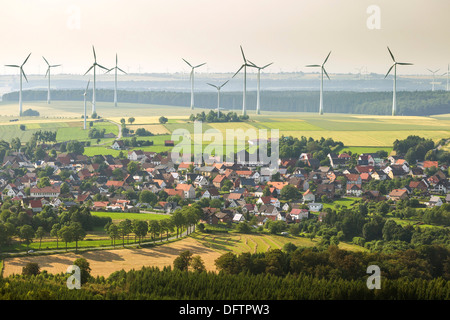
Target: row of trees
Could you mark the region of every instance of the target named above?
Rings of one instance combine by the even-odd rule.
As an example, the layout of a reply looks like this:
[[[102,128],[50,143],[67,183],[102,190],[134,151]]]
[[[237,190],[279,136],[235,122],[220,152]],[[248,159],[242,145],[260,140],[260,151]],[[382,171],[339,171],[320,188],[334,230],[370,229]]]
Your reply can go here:
[[[215,110],[210,110],[207,115],[203,110],[202,112],[197,114],[198,115],[191,114],[189,119],[192,121],[198,121],[210,123],[221,122],[239,122],[246,121],[250,118],[249,117],[248,115],[239,115],[235,112],[231,112],[225,113],[220,111],[218,112],[213,111]]]
[[[282,159],[298,159],[302,153],[310,153],[316,159],[322,162],[328,160],[327,155],[332,152],[335,148],[340,148],[344,147],[343,143],[339,141],[335,141],[331,138],[322,138],[318,140],[314,140],[313,138],[307,138],[302,136],[300,139],[295,137],[289,136],[282,136],[279,141],[279,157]]]
[[[116,240],[122,239],[122,246],[125,246],[125,237],[129,243],[129,237],[132,233],[140,246],[142,241],[149,233],[151,236],[151,240],[153,241],[157,240],[158,235],[160,240],[162,243],[164,235],[168,241],[170,233],[176,231],[176,237],[178,238],[181,234],[182,230],[186,229],[187,234],[191,233],[195,230],[195,226],[202,216],[203,210],[202,212],[200,205],[194,204],[190,206],[185,206],[177,210],[168,218],[160,220],[152,220],[148,221],[142,220],[133,220],[127,219],[123,220],[117,224],[110,222],[105,226],[105,230],[109,235],[114,246]]]
[[[371,114],[380,115],[390,115],[392,111],[392,92],[362,92],[340,91],[329,91],[324,97],[324,112],[331,113]],[[426,116],[436,114],[448,113],[448,109],[450,105],[450,93],[443,91],[432,92],[428,91],[403,91],[397,93],[399,114],[403,115]],[[261,91],[261,110],[296,112],[318,112],[319,96],[316,91]],[[125,103],[136,103],[160,105],[189,106],[190,102],[190,93],[186,92],[153,91],[130,91],[118,90],[118,99]],[[231,110],[240,110],[242,106],[242,92],[223,92],[221,96],[221,105]],[[217,94],[206,92],[197,92],[196,97],[196,106],[203,108],[216,109]],[[54,100],[60,100],[81,101],[83,96],[81,90],[54,90],[52,94]],[[46,91],[32,90],[27,90],[22,92],[24,100],[29,101],[46,100]],[[96,94],[97,101],[113,101],[114,90],[98,89]],[[256,92],[250,90],[247,94],[247,104],[256,106]],[[12,92],[3,95],[3,101],[18,101],[18,92]]]
[[[402,278],[406,278],[410,280],[419,279],[431,279],[441,277],[450,281],[450,250],[440,246],[421,246],[415,250],[411,249],[388,254],[380,253],[367,253],[348,251],[340,249],[336,246],[332,245],[322,250],[315,248],[298,248],[291,243],[287,243],[282,250],[273,249],[265,253],[252,254],[248,253],[237,254],[230,252],[224,254],[215,261],[216,268],[221,272],[228,274],[250,273],[255,275],[263,273],[278,276],[297,275],[301,274],[310,275],[322,279],[363,280],[367,275],[365,266],[373,264],[378,265],[382,271],[383,278],[392,280]]]

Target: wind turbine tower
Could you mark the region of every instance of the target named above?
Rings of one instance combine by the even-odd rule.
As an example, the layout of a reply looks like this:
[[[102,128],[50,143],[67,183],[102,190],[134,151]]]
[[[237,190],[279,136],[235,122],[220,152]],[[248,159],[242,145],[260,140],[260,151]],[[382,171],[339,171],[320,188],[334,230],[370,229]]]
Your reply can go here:
[[[246,89],[247,71],[247,67],[254,67],[254,65],[253,64],[249,64],[244,54],[244,52],[242,48],[242,46],[240,46],[241,51],[244,62],[237,72],[234,74],[232,78],[233,78],[243,69],[244,69],[243,88],[243,98],[242,115],[246,115]]]
[[[47,65],[48,66],[47,71],[45,76],[47,77],[48,74],[48,88],[47,99],[47,103],[50,104],[51,102],[50,85],[51,72],[51,68],[58,67],[62,65],[50,65],[46,58],[44,56],[43,58]]]
[[[92,107],[92,113],[93,115],[96,111],[96,68],[97,66],[105,70],[109,70],[97,63],[96,54],[94,46],[92,46],[94,58],[94,62],[84,75],[86,75],[92,68],[93,70],[94,75],[93,78],[93,88]]]
[[[87,115],[86,113],[87,109],[86,104],[86,98],[87,92],[90,82],[90,81],[89,79],[85,92],[83,93],[84,99],[84,129],[85,131],[87,127],[86,126],[86,119]]]
[[[397,65],[414,65],[411,63],[406,63],[396,62],[396,61],[391,51],[388,46],[388,50],[391,57],[394,63],[393,64],[388,71],[385,77],[385,80],[392,70],[393,68],[394,70],[394,76],[393,95],[393,101],[392,112],[392,116],[395,116],[397,111],[396,96],[396,85],[397,69]]]
[[[262,67],[260,67],[254,64],[253,62],[249,61],[248,62],[253,65],[253,67],[258,69],[257,78],[257,99],[256,114],[260,114],[260,76],[261,70],[262,70],[273,64],[273,63],[268,64]]]
[[[107,71],[106,73],[108,73],[113,70],[115,70],[115,78],[114,95],[114,106],[117,107],[117,72],[120,71],[125,74],[128,74],[120,68],[118,66],[118,58],[116,53],[116,63],[115,67],[112,68]]]
[[[330,81],[330,79],[324,67],[330,56],[331,52],[331,50],[328,55],[324,61],[322,65],[308,65],[305,67],[317,67],[321,68],[321,75],[320,90],[320,94],[319,113],[321,115],[323,115],[323,75],[325,74]]]
[[[19,68],[20,78],[19,97],[19,116],[22,116],[22,81],[23,83],[22,76],[23,76],[27,82],[28,82],[27,78],[23,69],[23,67],[29,58],[31,54],[32,53],[30,53],[22,64],[23,65],[6,65],[4,66]]]
[[[190,75],[191,89],[191,103],[190,107],[192,111],[194,108],[194,70],[206,64],[207,63],[203,63],[201,64],[196,66],[192,66],[189,62],[184,59],[181,60],[185,61],[188,64],[191,69]]]
[[[450,64],[448,64],[448,68],[447,72],[443,74],[443,76],[447,76],[446,90],[448,93],[449,89],[449,82],[450,68]]]
[[[435,84],[441,84],[436,82],[435,81],[435,77],[436,73],[440,71],[440,69],[436,70],[437,71],[433,71],[429,69],[427,70],[430,71],[433,75],[433,79],[431,83],[432,85],[432,90],[434,93],[435,89]]]

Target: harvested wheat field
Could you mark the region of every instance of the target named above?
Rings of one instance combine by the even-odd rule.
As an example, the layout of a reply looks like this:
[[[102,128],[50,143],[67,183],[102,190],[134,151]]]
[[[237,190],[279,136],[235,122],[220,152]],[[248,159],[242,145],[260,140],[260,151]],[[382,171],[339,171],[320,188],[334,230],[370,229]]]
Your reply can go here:
[[[80,254],[69,253],[37,256],[17,257],[5,259],[3,275],[6,277],[13,274],[21,274],[23,267],[29,262],[33,262],[38,263],[41,271],[46,270],[50,273],[55,274],[67,271],[68,266],[72,265],[74,260],[80,257],[85,258],[90,264],[92,276],[108,276],[112,273],[123,269],[126,271],[133,269],[137,270],[144,266],[153,266],[161,268],[173,265],[173,260],[183,251],[188,250],[194,255],[200,255],[204,262],[205,266],[208,271],[216,271],[214,262],[222,253],[205,247],[196,240],[189,237],[179,241],[151,248],[131,249],[100,250],[87,252]]]

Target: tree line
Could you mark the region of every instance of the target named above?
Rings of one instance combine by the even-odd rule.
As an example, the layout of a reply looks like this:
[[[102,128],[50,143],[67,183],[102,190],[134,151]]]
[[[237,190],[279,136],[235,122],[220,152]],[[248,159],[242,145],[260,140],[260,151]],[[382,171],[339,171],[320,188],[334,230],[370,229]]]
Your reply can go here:
[[[386,115],[390,115],[392,111],[392,92],[363,92],[341,91],[332,91],[324,93],[324,113],[340,113]],[[398,101],[397,106],[399,115],[424,116],[447,113],[450,106],[450,93],[443,91],[432,92],[428,91],[399,91],[397,95]],[[319,96],[315,91],[261,91],[261,111],[318,112]],[[132,91],[118,90],[118,99],[124,103],[135,103],[180,106],[190,106],[190,93],[184,92],[154,91]],[[221,103],[224,108],[231,110],[242,110],[242,92],[223,92],[221,96]],[[197,92],[196,97],[196,106],[202,108],[216,109],[217,94],[210,92]],[[52,95],[54,100],[82,101],[83,94],[82,90],[53,90]],[[37,90],[27,90],[22,92],[24,101],[37,101],[46,100],[47,91]],[[114,90],[98,89],[96,93],[97,101],[113,102]],[[247,96],[248,106],[256,106],[256,91],[248,91]],[[3,101],[18,101],[18,92],[11,92],[3,95]]]
[[[182,252],[174,261],[173,266],[167,266],[161,269],[156,267],[144,267],[138,270],[118,271],[106,277],[91,277],[88,261],[75,261],[82,271],[83,283],[80,290],[68,290],[66,286],[67,274],[50,274],[40,271],[37,265],[32,272],[0,279],[0,299],[65,300],[159,300],[163,299],[180,300],[409,300],[448,300],[450,296],[449,268],[448,263],[449,251],[440,247],[426,246],[419,249],[387,255],[345,251],[333,246],[323,250],[285,246],[284,250],[276,249],[257,254],[244,253],[237,255],[233,253],[227,253],[219,257],[216,261],[218,272],[208,272],[202,267],[183,268],[186,264],[199,266],[194,261],[200,261],[187,252]],[[381,289],[371,290],[367,288],[367,266],[377,264],[381,270]],[[446,264],[441,263],[446,258]]]

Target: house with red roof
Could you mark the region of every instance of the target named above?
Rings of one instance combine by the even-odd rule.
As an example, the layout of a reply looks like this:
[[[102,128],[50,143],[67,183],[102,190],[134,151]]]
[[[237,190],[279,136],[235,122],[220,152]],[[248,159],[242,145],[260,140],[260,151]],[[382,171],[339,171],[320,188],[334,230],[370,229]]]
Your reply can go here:
[[[309,211],[306,209],[302,209],[296,208],[298,209],[292,209],[289,213],[290,217],[292,218],[293,222],[298,222],[304,219],[308,219],[309,215]]]
[[[389,194],[389,199],[396,201],[403,200],[408,198],[408,193],[406,189],[393,189]]]
[[[424,161],[423,164],[423,168],[425,169],[430,168],[434,168],[432,167],[438,168],[438,161]]]
[[[195,197],[195,188],[190,184],[178,184],[175,188],[175,190],[180,191],[180,189],[183,193],[183,197],[186,199],[194,199]]]
[[[41,199],[37,199],[33,200],[30,200],[29,203],[29,207],[32,211],[34,213],[41,212],[42,210],[43,205]]]
[[[219,189],[222,188],[225,182],[226,181],[228,180],[225,174],[219,174],[215,176],[213,180],[213,185],[217,188]]]

